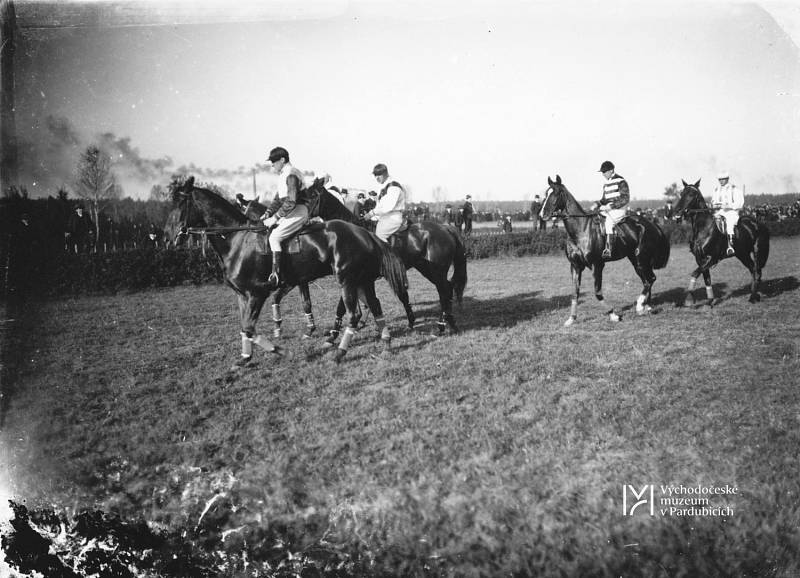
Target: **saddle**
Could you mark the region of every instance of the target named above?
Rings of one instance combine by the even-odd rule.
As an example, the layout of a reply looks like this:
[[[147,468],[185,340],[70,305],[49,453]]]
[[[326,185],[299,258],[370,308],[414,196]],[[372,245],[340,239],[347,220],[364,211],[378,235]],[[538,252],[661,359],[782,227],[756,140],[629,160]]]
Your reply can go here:
[[[325,223],[320,221],[307,222],[297,233],[285,240],[281,244],[283,254],[297,254],[301,252],[301,236],[307,234],[322,230],[325,226]],[[268,241],[268,234],[271,230],[257,234],[258,252],[262,254],[270,254],[271,250]]]
[[[408,218],[404,216],[400,228],[389,236],[388,240],[388,244],[392,247],[394,247],[402,242],[401,236],[405,233],[407,233],[411,224],[413,224]]]

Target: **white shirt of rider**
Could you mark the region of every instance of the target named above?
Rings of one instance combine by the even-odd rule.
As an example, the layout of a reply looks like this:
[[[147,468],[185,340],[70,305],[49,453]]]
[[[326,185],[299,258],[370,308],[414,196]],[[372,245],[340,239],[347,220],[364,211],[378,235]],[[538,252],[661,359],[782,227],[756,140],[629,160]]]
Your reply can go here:
[[[734,184],[729,181],[726,185],[717,184],[712,195],[712,205],[716,206],[719,205],[722,209],[738,210],[742,209],[744,205],[744,196],[741,190],[737,188]]]
[[[378,201],[376,206],[373,210],[373,214],[377,216],[382,216],[394,212],[401,212],[405,210],[405,193],[401,187],[395,186],[389,186],[386,191],[386,194]],[[389,176],[385,182],[391,182],[392,178]]]

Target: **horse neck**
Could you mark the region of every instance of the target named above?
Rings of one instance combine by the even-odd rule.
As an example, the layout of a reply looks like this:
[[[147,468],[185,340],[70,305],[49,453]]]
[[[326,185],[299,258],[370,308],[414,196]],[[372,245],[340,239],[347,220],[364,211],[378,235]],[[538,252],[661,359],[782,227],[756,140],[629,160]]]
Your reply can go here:
[[[351,212],[345,205],[341,203],[326,191],[325,193],[320,193],[321,197],[319,207],[319,216],[326,221],[336,219],[345,221],[351,223],[361,225],[363,221]],[[322,195],[328,195],[323,198]]]
[[[565,199],[565,215],[563,218],[564,225],[569,235],[574,237],[587,230],[591,221],[592,215],[586,213],[584,210],[571,194],[565,188],[563,192]]]
[[[208,227],[231,227],[241,225],[246,222],[246,218],[231,206],[222,198],[208,191],[201,189],[195,189],[194,202],[195,207],[203,217],[204,221]]]

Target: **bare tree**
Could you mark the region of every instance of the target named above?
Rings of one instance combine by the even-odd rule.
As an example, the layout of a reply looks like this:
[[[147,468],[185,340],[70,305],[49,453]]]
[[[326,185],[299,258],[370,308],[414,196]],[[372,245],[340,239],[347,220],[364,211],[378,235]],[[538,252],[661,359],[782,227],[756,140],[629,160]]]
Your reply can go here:
[[[117,185],[115,177],[112,171],[112,159],[93,144],[82,153],[78,164],[76,190],[78,196],[88,201],[95,226],[95,235],[99,238],[101,222],[99,215],[102,210],[110,200],[119,198],[122,189]]]
[[[149,200],[158,201],[164,201],[169,200],[170,196],[170,192],[163,186],[159,184],[151,186]]]
[[[676,202],[680,195],[680,191],[676,182],[674,182],[665,188],[664,195],[666,199],[671,201]]]

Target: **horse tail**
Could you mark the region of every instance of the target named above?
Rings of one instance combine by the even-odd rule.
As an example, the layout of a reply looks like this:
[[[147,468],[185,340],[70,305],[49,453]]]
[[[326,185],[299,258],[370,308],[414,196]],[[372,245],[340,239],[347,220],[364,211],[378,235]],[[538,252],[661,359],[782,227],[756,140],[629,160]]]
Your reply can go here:
[[[450,281],[451,286],[455,297],[458,303],[461,304],[463,299],[463,295],[467,282],[467,265],[466,250],[462,241],[458,235],[453,235],[455,242],[455,250],[453,260],[454,271]]]
[[[656,225],[659,234],[657,250],[653,259],[653,269],[662,269],[667,265],[671,251],[671,245],[670,232],[665,232],[660,227]]]
[[[380,273],[387,281],[395,294],[404,305],[408,300],[408,283],[406,269],[402,261],[392,248],[387,243],[379,242],[381,255]]]
[[[770,244],[770,237],[769,230],[762,224],[756,226],[755,236],[754,251],[756,259],[759,269],[762,269],[766,265],[769,254]]]

